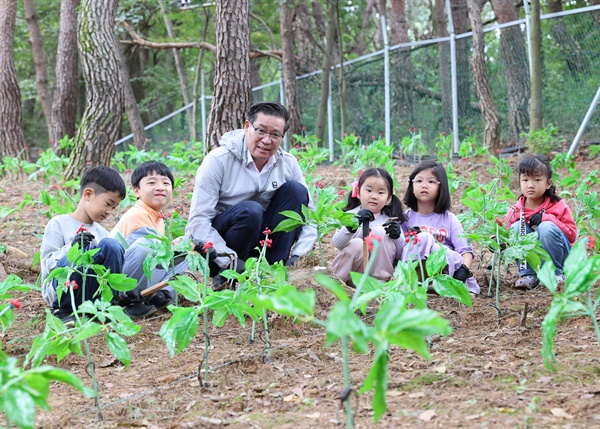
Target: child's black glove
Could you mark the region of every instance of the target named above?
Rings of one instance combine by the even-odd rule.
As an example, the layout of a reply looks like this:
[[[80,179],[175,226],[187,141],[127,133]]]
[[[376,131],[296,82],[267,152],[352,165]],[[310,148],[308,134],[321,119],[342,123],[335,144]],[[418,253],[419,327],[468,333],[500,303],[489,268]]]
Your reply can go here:
[[[213,247],[210,247],[205,249],[205,243],[201,241],[192,238],[192,242],[194,245],[194,250],[199,253],[205,256],[208,252],[208,261],[211,262],[216,258],[217,258],[217,253]]]
[[[500,250],[500,251],[504,251],[507,247],[507,244],[505,243],[499,243],[496,241],[496,237],[497,236],[494,235],[490,236],[491,241],[492,240],[498,244],[499,244]],[[495,252],[497,250],[495,249],[491,245],[487,247],[491,252]]]
[[[464,263],[453,273],[453,278],[460,281],[465,282],[467,278],[469,278],[473,276],[472,272],[467,267]]]
[[[390,238],[394,240],[399,238],[401,233],[401,229],[400,224],[398,221],[391,221],[384,226],[385,231]]]
[[[297,255],[293,255],[288,258],[289,259],[285,262],[285,266],[289,268],[294,266],[299,257]]]
[[[408,231],[417,233],[418,234],[422,232],[419,226],[412,226],[414,227],[410,227],[409,226]]]
[[[356,218],[358,222],[359,226],[363,224],[366,221],[372,222],[375,219],[373,214],[370,210],[366,209],[360,209],[356,214]],[[353,228],[350,226],[345,227],[352,233],[356,232],[356,228]]]
[[[80,231],[74,238],[70,246],[74,246],[75,244],[79,244],[83,249],[87,248],[94,239],[95,237],[94,235],[87,231]]]
[[[529,222],[530,227],[534,230],[537,228],[542,221],[543,212],[542,214],[542,211],[531,216]]]

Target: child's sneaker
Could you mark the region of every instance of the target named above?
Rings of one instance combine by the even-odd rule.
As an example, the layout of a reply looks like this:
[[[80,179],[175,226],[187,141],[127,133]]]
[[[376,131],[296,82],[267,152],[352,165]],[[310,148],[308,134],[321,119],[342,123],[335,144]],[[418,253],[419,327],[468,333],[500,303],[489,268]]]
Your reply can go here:
[[[68,310],[58,307],[60,308],[54,308],[52,311],[52,315],[56,317],[62,321],[65,326],[69,328],[75,326],[76,319],[72,312]]]
[[[536,275],[527,275],[520,277],[515,283],[514,287],[517,289],[523,289],[530,290],[536,288],[539,284],[539,282]]]
[[[564,274],[562,273],[558,273],[560,274],[556,274],[556,278],[557,286],[559,286],[564,285],[565,281]]]
[[[143,303],[139,302],[138,303],[130,304],[123,308],[124,312],[132,319],[137,319],[144,318],[156,313],[157,309],[154,305],[147,305]]]

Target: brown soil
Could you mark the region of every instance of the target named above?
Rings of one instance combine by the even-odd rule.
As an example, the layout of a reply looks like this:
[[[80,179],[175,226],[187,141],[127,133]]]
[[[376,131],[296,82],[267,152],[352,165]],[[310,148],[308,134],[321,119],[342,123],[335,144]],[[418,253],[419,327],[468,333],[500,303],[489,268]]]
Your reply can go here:
[[[100,400],[104,420],[98,422],[93,402],[71,388],[57,384],[52,386],[49,401],[52,411],[38,411],[36,425],[44,428],[117,427],[154,428],[323,428],[345,426],[345,416],[338,398],[343,389],[342,357],[338,343],[326,349],[323,329],[313,325],[299,324],[274,315],[269,320],[273,355],[270,363],[263,363],[264,343],[260,328],[255,344],[249,344],[250,326],[244,329],[232,318],[221,328],[210,327],[210,385],[200,386],[196,375],[205,348],[201,332],[179,356],[171,357],[158,332],[171,313],[165,312],[141,323],[142,331],[128,341],[133,357],[128,369],[113,358],[99,336],[90,341],[100,387]],[[581,428],[600,427],[600,372],[599,347],[589,318],[569,319],[559,325],[555,339],[558,370],[555,374],[544,367],[541,355],[541,324],[552,298],[544,288],[524,292],[511,289],[516,271],[514,266],[502,273],[501,316],[494,307],[494,299],[486,297],[487,289],[484,270],[491,254],[484,252],[483,261],[477,257],[473,265],[483,292],[470,309],[449,299],[430,296],[429,306],[451,321],[454,331],[450,336],[432,338],[431,361],[399,348],[392,348],[389,367],[388,410],[377,426],[386,428],[407,427],[558,427]],[[33,232],[42,232],[46,219],[37,218],[34,206],[1,220],[0,242],[18,247],[30,256],[25,261],[0,255],[0,263],[8,273],[15,273],[33,284],[38,274],[29,267],[40,242]],[[25,356],[34,337],[43,331],[46,305],[38,293],[22,295],[23,307],[17,314],[15,323],[2,337],[2,349],[13,356]],[[323,320],[334,300],[313,278],[318,257],[301,258],[298,267],[290,272],[291,281],[301,288],[314,288],[317,293],[317,314]],[[37,197],[39,183],[4,181],[0,183],[0,206],[17,207],[25,191]],[[374,427],[370,393],[352,396],[356,428]],[[52,356],[46,362],[75,372],[87,385],[91,385],[84,356],[70,355],[59,363]],[[369,370],[372,354],[351,356],[352,385],[357,391]],[[324,183],[342,186],[351,182],[349,170],[337,167],[321,167],[319,174]],[[414,166],[397,166],[397,179],[403,184]],[[330,263],[336,254],[328,236],[324,241],[325,259]],[[490,178],[485,165],[478,165],[477,176],[484,184]],[[181,196],[174,204],[187,207],[186,192],[180,192]],[[455,195],[454,209],[460,211],[459,195]],[[597,161],[589,161],[586,170],[597,168]]]

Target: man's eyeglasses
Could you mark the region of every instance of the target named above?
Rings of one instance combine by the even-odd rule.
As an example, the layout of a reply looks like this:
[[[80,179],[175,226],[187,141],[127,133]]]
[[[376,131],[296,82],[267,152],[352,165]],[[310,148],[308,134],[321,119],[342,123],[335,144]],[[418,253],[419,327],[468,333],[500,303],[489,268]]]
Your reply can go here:
[[[283,135],[280,134],[276,132],[274,133],[270,133],[260,128],[256,128],[250,121],[250,124],[261,139],[267,136],[268,136],[274,141],[278,141],[282,139],[283,139]]]
[[[415,179],[413,180],[412,181],[413,185],[418,186],[422,186],[425,184],[427,184],[429,186],[435,186],[440,184],[441,183],[437,180],[433,179],[423,180],[425,179]]]

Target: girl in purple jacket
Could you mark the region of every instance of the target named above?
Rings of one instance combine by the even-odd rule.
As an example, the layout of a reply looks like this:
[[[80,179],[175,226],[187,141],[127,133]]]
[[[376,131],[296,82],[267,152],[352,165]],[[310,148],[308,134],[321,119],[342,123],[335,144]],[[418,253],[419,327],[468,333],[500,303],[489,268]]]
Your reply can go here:
[[[472,248],[463,236],[463,229],[457,217],[450,211],[451,201],[449,186],[446,171],[442,165],[434,161],[425,161],[418,165],[409,176],[408,185],[403,201],[405,205],[409,208],[406,213],[407,220],[402,225],[404,232],[413,231],[418,233],[418,243],[414,246],[407,246],[402,259],[425,259],[433,252],[439,250],[440,243],[447,247],[446,254],[448,262],[448,274],[466,283],[469,291],[475,294],[480,294],[480,289],[470,270],[474,255]],[[410,256],[405,253],[410,252]]]

